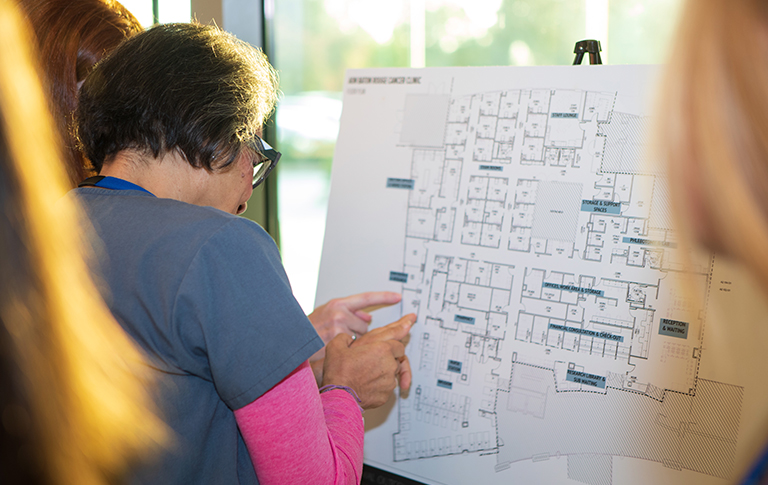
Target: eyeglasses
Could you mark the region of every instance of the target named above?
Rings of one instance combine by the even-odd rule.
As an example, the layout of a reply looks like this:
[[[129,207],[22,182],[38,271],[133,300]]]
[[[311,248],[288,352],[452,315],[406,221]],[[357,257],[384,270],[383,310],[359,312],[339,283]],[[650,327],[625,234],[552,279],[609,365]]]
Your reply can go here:
[[[254,139],[249,142],[248,146],[254,150],[257,154],[257,158],[253,162],[253,188],[255,188],[264,181],[276,165],[281,157],[281,153],[277,151],[258,136],[254,135]]]

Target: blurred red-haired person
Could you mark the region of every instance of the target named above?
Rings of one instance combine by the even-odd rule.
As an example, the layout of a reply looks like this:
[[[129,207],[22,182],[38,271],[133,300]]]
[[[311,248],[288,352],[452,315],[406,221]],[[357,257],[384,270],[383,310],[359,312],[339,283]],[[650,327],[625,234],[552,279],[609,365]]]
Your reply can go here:
[[[76,109],[79,88],[92,68],[102,57],[110,52],[123,40],[143,30],[142,26],[131,12],[115,0],[17,0],[26,15],[36,38],[50,106],[61,139],[65,146],[63,157],[72,188],[94,173],[90,164],[77,147],[72,127],[73,115]]]

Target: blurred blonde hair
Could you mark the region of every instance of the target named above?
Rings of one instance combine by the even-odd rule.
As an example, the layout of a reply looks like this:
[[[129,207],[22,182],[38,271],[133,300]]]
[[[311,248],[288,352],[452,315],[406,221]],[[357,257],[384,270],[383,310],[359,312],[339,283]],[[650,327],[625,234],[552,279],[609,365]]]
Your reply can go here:
[[[672,203],[678,226],[684,239],[703,250],[714,251],[744,263],[768,291],[768,3],[763,0],[689,0],[683,8],[672,53],[662,81],[658,107],[659,114],[658,147],[669,171]]]
[[[0,319],[7,328],[12,356],[21,372],[19,386],[27,398],[29,419],[49,483],[97,484],[113,482],[138,457],[167,439],[166,428],[153,412],[145,385],[149,382],[143,357],[112,317],[92,281],[84,259],[84,240],[77,209],[69,199],[60,200],[69,184],[58,147],[57,131],[49,113],[30,46],[35,44],[14,2],[0,0],[0,140],[3,149],[0,158]]]

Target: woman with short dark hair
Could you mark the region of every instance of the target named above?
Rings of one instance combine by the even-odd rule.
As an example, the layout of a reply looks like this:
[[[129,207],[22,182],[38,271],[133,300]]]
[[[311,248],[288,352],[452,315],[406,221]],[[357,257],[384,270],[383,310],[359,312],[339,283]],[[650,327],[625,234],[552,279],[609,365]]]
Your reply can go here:
[[[363,424],[361,411],[385,404],[398,382],[403,389],[410,387],[410,370],[402,341],[416,318],[414,314],[355,338],[343,332],[328,342],[321,373],[316,378],[307,360],[325,345],[293,296],[275,244],[259,225],[239,216],[256,186],[278,158],[258,137],[262,124],[275,105],[277,89],[275,73],[262,52],[213,26],[190,24],[160,24],[127,40],[97,65],[82,86],[77,116],[79,138],[101,175],[87,180],[71,193],[85,206],[107,257],[103,273],[113,314],[149,355],[163,391],[158,401],[177,439],[174,449],[158,456],[158,465],[136,471],[138,483],[360,484],[362,469]]]

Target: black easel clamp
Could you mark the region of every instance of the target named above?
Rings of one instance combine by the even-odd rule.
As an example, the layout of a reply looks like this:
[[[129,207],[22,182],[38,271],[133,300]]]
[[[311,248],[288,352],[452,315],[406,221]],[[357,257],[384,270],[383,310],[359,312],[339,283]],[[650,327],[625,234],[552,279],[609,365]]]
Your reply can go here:
[[[602,60],[600,55],[601,47],[600,42],[596,40],[583,40],[576,43],[574,51],[576,55],[574,60],[573,65],[580,65],[582,61],[585,52],[589,53],[590,64],[593,65],[598,64],[602,64]]]

